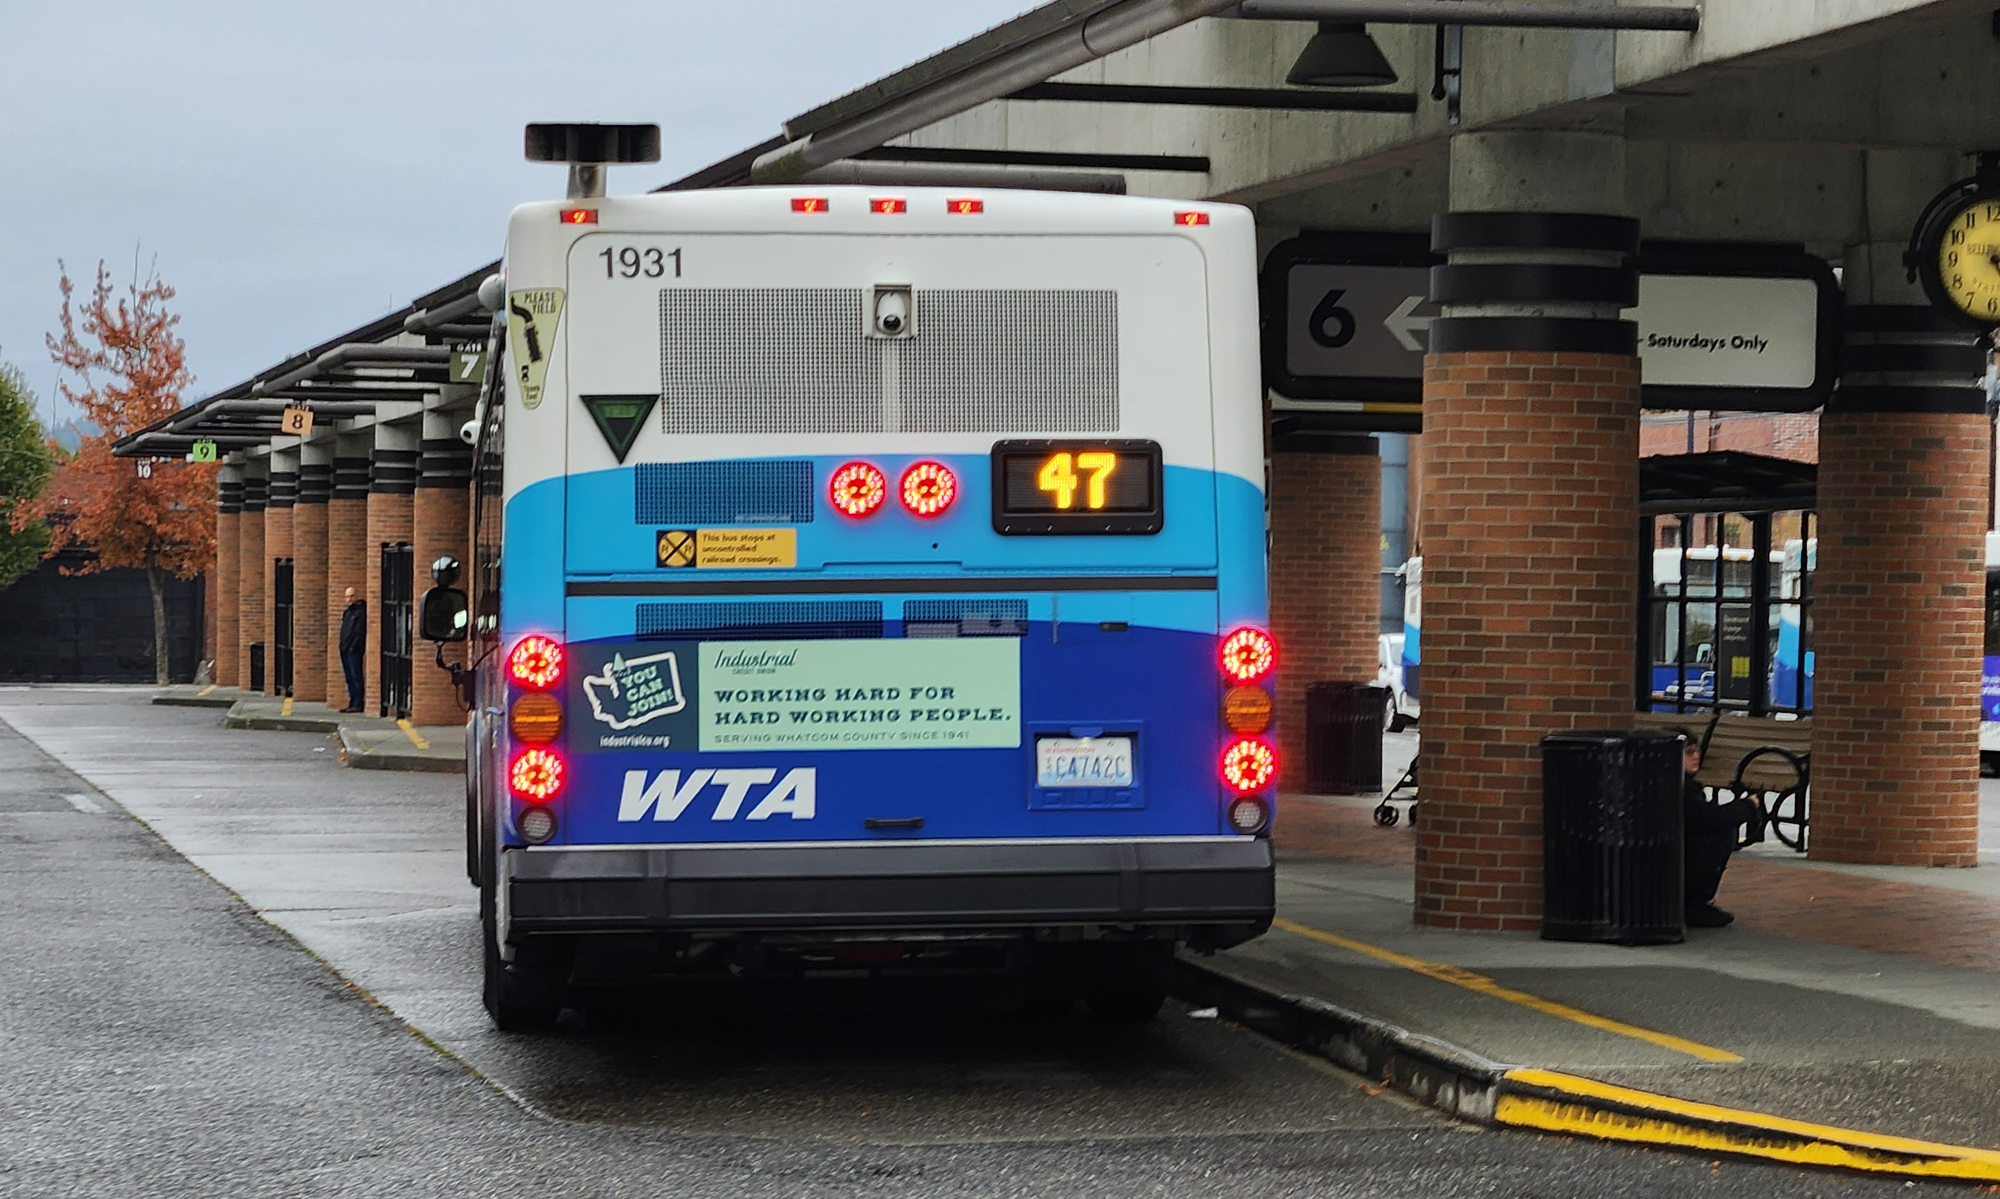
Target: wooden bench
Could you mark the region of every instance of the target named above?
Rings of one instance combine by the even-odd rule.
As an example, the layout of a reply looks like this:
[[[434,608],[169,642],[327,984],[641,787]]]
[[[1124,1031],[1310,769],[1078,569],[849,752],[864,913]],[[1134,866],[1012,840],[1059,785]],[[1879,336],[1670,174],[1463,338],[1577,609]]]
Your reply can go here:
[[[1635,712],[1632,728],[1667,730],[1686,729],[1706,751],[1697,780],[1717,799],[1754,797],[1765,810],[1771,831],[1782,844],[1804,853],[1808,820],[1812,721],[1722,714]]]

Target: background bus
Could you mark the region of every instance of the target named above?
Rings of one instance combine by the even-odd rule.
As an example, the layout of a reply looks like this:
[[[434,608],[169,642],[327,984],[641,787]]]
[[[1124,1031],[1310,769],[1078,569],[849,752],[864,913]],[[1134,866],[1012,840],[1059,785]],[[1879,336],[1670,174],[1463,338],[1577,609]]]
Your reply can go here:
[[[1253,235],[1247,210],[1132,198],[912,189],[748,188],[526,205],[512,215],[505,261],[504,361],[481,415],[473,616],[478,658],[468,833],[487,934],[487,1007],[502,1028],[546,1027],[584,984],[680,975],[951,968],[1003,972],[1058,1000],[1080,994],[1107,1016],[1149,1017],[1161,1002],[1172,945],[1227,946],[1263,932],[1274,909],[1269,826],[1275,787]]]

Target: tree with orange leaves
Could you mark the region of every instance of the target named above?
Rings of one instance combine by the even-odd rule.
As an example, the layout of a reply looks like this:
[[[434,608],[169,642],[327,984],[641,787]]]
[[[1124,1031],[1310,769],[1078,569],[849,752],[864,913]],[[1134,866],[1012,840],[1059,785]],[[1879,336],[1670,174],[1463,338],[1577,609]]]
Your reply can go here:
[[[173,332],[180,319],[166,305],[177,293],[154,272],[139,275],[117,296],[101,261],[92,293],[77,305],[74,285],[64,267],[59,333],[45,338],[54,362],[69,376],[58,384],[60,393],[99,429],[63,462],[41,497],[16,505],[10,520],[16,529],[41,520],[49,526],[52,554],[74,545],[93,552],[90,561],[75,574],[128,567],[145,571],[152,592],[156,682],[170,682],[164,585],[169,574],[190,579],[209,567],[215,556],[213,509],[215,467],[176,460],[114,458],[111,443],[180,409],[182,390],[194,381],[186,367],[184,342]]]

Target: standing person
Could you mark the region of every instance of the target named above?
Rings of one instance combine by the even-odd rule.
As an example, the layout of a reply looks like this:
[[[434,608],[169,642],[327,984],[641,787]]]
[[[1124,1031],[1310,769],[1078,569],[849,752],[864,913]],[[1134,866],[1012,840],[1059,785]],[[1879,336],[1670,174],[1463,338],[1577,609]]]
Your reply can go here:
[[[1754,840],[1763,823],[1762,808],[1752,799],[1739,798],[1728,804],[1711,803],[1696,776],[1704,761],[1700,742],[1688,730],[1680,730],[1686,739],[1683,753],[1685,922],[1689,927],[1709,928],[1724,927],[1733,922],[1733,914],[1717,907],[1713,902],[1731,854],[1738,848],[1737,828],[1749,824]]]
[[[360,713],[363,706],[363,656],[366,646],[366,605],[358,596],[356,588],[349,586],[344,593],[346,604],[342,614],[338,638],[338,649],[348,696],[347,706],[340,710],[344,713]]]

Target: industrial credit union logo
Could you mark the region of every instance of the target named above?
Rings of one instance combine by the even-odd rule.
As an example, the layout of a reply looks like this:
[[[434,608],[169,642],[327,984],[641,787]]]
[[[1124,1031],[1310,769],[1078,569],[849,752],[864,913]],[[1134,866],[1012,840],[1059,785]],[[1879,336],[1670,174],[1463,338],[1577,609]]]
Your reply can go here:
[[[669,651],[630,659],[615,654],[604,666],[602,673],[584,677],[583,685],[594,719],[620,731],[636,728],[659,717],[679,712],[686,706],[687,697],[682,687],[676,653]]]

